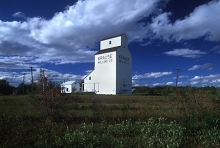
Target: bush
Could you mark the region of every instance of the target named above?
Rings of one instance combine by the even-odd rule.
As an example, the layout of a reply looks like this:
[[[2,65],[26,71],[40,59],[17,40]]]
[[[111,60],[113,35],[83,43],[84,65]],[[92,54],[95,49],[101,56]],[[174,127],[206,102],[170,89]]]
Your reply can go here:
[[[51,84],[53,83],[48,83],[47,81],[48,77],[46,77],[43,70],[40,70],[40,74],[38,80],[38,85],[36,85],[36,87],[37,91],[35,92],[30,93],[29,98],[29,100],[33,106],[45,115],[57,118],[64,115],[64,116],[68,113],[70,109],[70,105],[68,104],[72,104],[73,100],[73,98],[67,97],[61,97],[60,94],[60,89],[56,87],[54,89],[54,85]],[[75,100],[77,97],[76,95]]]

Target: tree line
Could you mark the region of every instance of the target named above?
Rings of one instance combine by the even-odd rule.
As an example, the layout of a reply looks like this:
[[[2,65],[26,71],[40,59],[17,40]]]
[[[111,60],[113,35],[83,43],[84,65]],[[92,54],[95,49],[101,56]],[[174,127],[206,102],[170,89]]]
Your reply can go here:
[[[13,94],[16,95],[16,94],[18,95],[31,93],[32,91],[36,92],[37,90],[37,85],[35,82],[32,86],[32,84],[27,84],[21,83],[16,87],[13,86],[9,84],[10,83],[5,80],[0,80],[0,95],[9,95]],[[58,84],[54,82],[50,82],[49,80],[48,85],[52,85],[54,89],[55,88],[59,88],[60,87],[59,84]]]
[[[201,87],[184,86],[174,87],[176,86],[157,86],[153,87],[141,86],[137,86],[133,87],[133,94],[148,95],[156,95],[158,96],[163,95],[167,95],[178,91],[179,92],[186,92],[190,90],[192,93],[203,92],[209,92],[209,94],[213,94],[214,95],[220,92],[220,87],[209,86]]]

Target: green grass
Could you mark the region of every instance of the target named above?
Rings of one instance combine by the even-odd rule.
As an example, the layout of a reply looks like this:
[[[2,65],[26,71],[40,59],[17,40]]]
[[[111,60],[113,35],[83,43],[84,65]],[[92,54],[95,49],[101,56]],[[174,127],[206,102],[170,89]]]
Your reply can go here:
[[[20,96],[0,96],[0,115],[4,115],[2,114],[9,115],[25,115],[29,116],[30,115],[34,116],[40,114],[34,110],[36,109],[34,108],[33,108],[28,100],[28,96],[27,95],[23,96],[22,95]]]
[[[45,115],[43,111],[31,105],[28,96],[0,96],[0,147],[89,147],[160,147],[169,147],[173,148],[178,147],[196,147],[201,148],[216,147],[220,147],[220,101],[213,96],[203,97],[203,94],[198,95],[198,97],[188,96],[183,97],[167,96],[151,96],[129,95],[111,95],[73,94],[55,98],[57,102],[62,101],[64,102],[68,100],[68,104],[58,107],[65,107],[67,111],[60,114]]]

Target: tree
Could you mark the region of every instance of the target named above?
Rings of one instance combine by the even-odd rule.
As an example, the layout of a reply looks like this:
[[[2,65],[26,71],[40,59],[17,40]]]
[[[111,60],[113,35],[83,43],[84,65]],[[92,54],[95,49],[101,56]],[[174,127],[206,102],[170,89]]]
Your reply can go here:
[[[161,95],[162,91],[165,87],[163,86],[157,86],[153,87],[153,88],[155,96],[156,95]]]
[[[8,84],[10,83],[5,80],[0,80],[0,95],[6,95],[13,94],[14,87],[10,85]]]
[[[27,93],[31,92],[32,88],[31,84],[28,84],[20,83],[18,87],[17,88],[17,94],[29,94]]]
[[[40,69],[40,73],[38,79],[38,84],[36,86],[37,91],[34,94],[33,91],[30,95],[30,100],[33,105],[40,108],[48,115],[50,115],[54,113],[54,108],[56,104],[55,103],[54,98],[60,95],[60,88],[54,87],[57,85],[53,85],[53,83],[52,82],[48,82],[48,76],[45,75],[44,70]]]
[[[166,96],[171,93],[172,93],[172,86],[164,86],[164,88],[161,92],[162,95],[166,95]]]

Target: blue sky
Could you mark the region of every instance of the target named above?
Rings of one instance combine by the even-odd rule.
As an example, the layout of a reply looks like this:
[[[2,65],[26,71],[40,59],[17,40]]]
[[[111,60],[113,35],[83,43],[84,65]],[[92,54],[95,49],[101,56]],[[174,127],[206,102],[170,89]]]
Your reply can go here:
[[[46,74],[54,81],[60,83],[64,80],[70,80],[83,79],[90,71],[94,69],[94,55],[99,49],[99,41],[105,38],[124,33],[128,36],[129,42],[129,48],[133,58],[132,77],[133,86],[175,85],[176,68],[180,69],[178,86],[192,85],[190,86],[220,86],[220,16],[220,0],[125,0],[95,0],[86,0],[82,1],[66,0],[0,0],[0,79],[5,79],[12,85],[16,86],[23,81],[23,77],[22,73],[28,73],[25,78],[25,83],[30,83],[31,78],[30,73],[30,66],[34,66],[34,80],[36,81],[40,68],[44,69]]]

